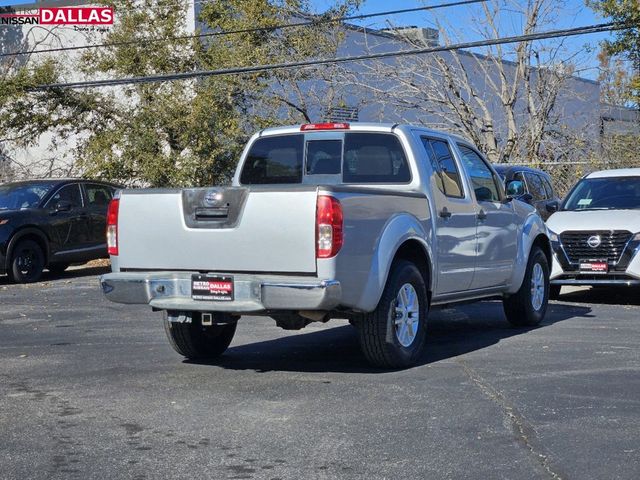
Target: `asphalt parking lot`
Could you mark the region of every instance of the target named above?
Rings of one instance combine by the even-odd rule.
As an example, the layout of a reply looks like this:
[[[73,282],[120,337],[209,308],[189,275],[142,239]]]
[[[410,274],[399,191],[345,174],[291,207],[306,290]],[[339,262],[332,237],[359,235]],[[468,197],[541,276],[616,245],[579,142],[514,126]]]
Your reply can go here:
[[[433,312],[427,351],[419,366],[405,371],[381,372],[370,369],[361,357],[352,327],[341,320],[295,332],[280,331],[269,318],[244,317],[229,351],[215,364],[186,363],[168,346],[159,317],[147,308],[112,304],[103,299],[96,280],[100,269],[79,269],[29,285],[9,285],[0,277],[0,479],[104,478],[283,479],[463,479],[636,479],[640,477],[640,291],[582,290],[563,295],[561,302],[554,302],[542,327],[530,330],[509,328],[496,301]]]

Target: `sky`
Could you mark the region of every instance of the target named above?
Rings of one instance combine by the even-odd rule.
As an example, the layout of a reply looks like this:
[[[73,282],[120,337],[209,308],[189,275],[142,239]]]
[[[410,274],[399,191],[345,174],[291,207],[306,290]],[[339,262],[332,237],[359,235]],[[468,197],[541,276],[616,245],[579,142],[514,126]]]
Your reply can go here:
[[[475,31],[473,17],[481,11],[481,5],[473,5],[459,6],[425,12],[402,14],[385,17],[376,17],[353,22],[371,28],[385,28],[391,26],[417,26],[436,27],[436,19],[448,29],[459,30],[458,34],[465,40],[478,40],[481,36]],[[606,33],[599,33],[568,38],[563,42],[567,57],[574,55],[579,69],[578,74],[584,78],[596,79],[598,75],[597,56],[600,41],[611,37]],[[584,0],[558,0],[561,8],[555,22],[544,29],[563,29],[608,22],[586,6]],[[451,2],[456,0],[365,0],[359,13],[372,13],[410,8]],[[505,32],[500,36],[516,35],[521,34],[521,15],[505,10],[500,20],[500,29]],[[334,2],[330,0],[311,0],[315,12],[323,12]]]
[[[421,12],[365,19],[354,23],[372,28],[383,28],[391,26],[429,26],[434,27],[437,19],[452,31],[457,30],[461,40],[481,39],[474,27],[474,11],[476,15],[481,9],[480,5],[468,5],[435,10],[430,12]],[[578,75],[595,80],[598,74],[596,57],[599,42],[609,37],[609,34],[591,34],[565,39],[564,46],[567,57],[576,55],[574,59],[578,66]],[[606,22],[585,5],[584,0],[558,0],[558,4],[562,4],[561,11],[556,20],[548,29],[561,29]],[[360,13],[372,13],[446,3],[454,0],[364,0]],[[500,19],[501,35],[516,35],[522,32],[520,28],[522,18],[519,14],[505,9]],[[320,14],[335,2],[331,0],[310,0],[313,9]],[[33,3],[35,0],[0,0],[0,6]]]

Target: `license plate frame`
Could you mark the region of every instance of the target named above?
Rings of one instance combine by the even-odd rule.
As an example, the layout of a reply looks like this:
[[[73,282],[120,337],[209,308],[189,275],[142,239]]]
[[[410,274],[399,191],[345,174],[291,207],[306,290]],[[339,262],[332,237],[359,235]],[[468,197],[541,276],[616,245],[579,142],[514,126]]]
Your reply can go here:
[[[579,259],[579,270],[581,273],[598,274],[605,275],[609,273],[609,265],[607,259]]]
[[[234,277],[230,276],[203,274],[193,274],[191,278],[191,295],[193,300],[208,301],[221,301],[228,302],[234,300],[235,290]]]

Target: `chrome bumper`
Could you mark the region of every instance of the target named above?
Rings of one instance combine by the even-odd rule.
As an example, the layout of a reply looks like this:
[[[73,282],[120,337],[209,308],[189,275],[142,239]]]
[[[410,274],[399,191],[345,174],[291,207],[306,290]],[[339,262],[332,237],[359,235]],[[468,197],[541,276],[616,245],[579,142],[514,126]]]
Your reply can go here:
[[[103,292],[108,300],[118,303],[131,304],[147,304],[154,308],[165,310],[204,311],[238,313],[257,313],[269,310],[331,310],[339,304],[341,299],[341,287],[339,282],[334,280],[311,280],[303,278],[248,275],[234,275],[234,301],[209,301],[195,300],[191,298],[191,272],[116,272],[101,276],[100,280]]]

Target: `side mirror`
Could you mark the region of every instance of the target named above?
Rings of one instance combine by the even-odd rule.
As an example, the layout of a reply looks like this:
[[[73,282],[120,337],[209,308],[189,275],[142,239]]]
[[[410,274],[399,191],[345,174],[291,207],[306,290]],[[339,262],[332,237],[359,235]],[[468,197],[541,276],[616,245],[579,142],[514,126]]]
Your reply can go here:
[[[67,212],[71,210],[72,209],[72,205],[70,201],[60,200],[55,206],[55,212]]]
[[[559,202],[556,200],[551,201],[547,202],[546,207],[547,212],[552,213],[554,213],[558,211],[559,209]]]
[[[518,197],[525,194],[525,186],[523,182],[519,180],[512,180],[507,183],[506,188],[506,195],[513,197]]]

